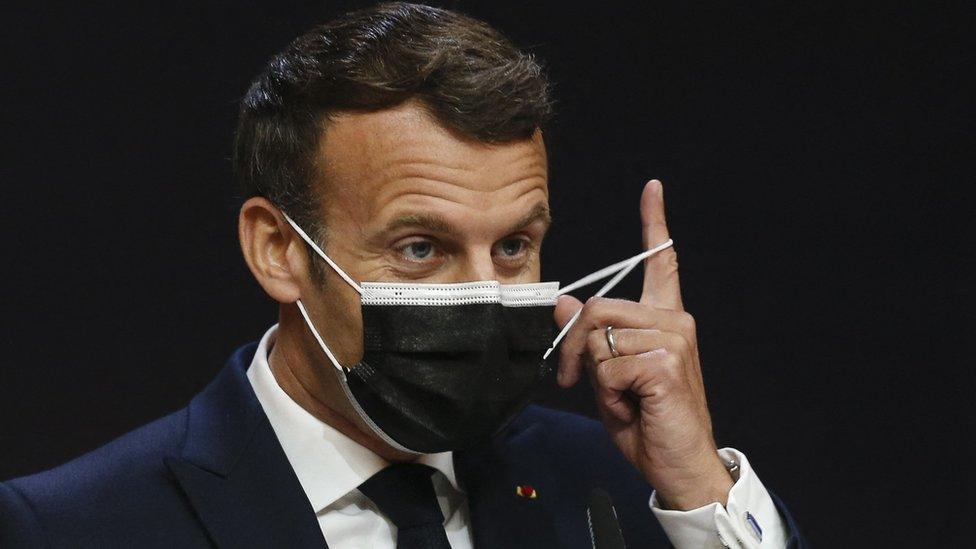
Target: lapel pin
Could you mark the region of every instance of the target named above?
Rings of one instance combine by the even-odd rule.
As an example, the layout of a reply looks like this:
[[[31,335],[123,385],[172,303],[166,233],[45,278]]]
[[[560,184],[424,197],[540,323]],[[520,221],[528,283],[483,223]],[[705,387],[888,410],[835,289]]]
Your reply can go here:
[[[523,498],[532,499],[536,499],[538,495],[537,491],[533,487],[529,485],[516,485],[516,495]]]

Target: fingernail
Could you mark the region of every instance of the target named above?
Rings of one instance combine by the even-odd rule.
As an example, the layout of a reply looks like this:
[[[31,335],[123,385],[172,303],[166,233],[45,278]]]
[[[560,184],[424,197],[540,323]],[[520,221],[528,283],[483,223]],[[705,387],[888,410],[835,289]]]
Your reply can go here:
[[[660,180],[656,179],[652,179],[650,183],[653,191],[657,193],[660,193],[662,189],[662,184]]]

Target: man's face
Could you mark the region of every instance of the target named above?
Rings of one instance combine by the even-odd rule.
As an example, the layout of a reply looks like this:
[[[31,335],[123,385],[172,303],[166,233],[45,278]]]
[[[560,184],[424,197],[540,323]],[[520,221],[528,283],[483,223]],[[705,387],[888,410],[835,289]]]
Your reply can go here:
[[[540,247],[549,224],[546,153],[540,132],[529,139],[495,145],[459,138],[440,126],[414,101],[398,107],[373,113],[341,114],[330,120],[319,148],[318,169],[325,182],[317,184],[327,236],[325,252],[356,281],[405,281],[442,283],[496,279],[504,283],[540,281]],[[312,314],[330,336],[325,336],[345,364],[361,356],[361,323],[358,294],[330,270],[324,287],[308,287],[322,305]]]

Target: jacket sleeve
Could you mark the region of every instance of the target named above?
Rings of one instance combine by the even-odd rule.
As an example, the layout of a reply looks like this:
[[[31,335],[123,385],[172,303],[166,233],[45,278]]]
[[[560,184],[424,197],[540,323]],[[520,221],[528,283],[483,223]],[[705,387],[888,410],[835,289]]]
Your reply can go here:
[[[809,542],[803,537],[796,522],[781,499],[772,491],[768,491],[769,494],[785,523],[788,530],[787,549],[808,549],[810,546]]]
[[[0,547],[7,548],[36,548],[45,547],[43,532],[38,521],[27,500],[13,487],[6,483],[0,483]]]

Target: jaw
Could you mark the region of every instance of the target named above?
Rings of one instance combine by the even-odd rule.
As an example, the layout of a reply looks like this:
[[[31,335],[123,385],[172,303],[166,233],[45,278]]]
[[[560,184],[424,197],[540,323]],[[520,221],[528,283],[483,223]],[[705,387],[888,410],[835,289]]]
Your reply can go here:
[[[393,448],[379,438],[358,414],[342,388],[338,372],[323,354],[321,349],[307,334],[307,328],[299,319],[296,323],[295,314],[287,315],[284,308],[296,306],[283,304],[278,330],[274,344],[269,353],[269,363],[275,380],[290,398],[315,417],[390,462],[411,461],[417,458],[417,454],[408,453]]]

